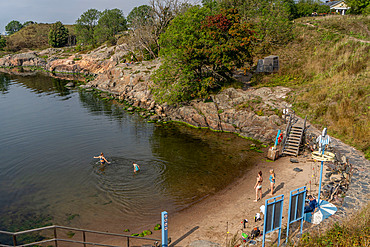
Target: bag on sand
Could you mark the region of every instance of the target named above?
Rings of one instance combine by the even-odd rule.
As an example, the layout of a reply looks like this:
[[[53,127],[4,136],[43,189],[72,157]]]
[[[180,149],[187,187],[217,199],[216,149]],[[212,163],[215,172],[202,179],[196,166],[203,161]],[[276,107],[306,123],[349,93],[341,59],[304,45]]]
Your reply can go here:
[[[260,231],[258,227],[255,227],[251,232],[251,238],[253,239],[259,236],[260,235]]]

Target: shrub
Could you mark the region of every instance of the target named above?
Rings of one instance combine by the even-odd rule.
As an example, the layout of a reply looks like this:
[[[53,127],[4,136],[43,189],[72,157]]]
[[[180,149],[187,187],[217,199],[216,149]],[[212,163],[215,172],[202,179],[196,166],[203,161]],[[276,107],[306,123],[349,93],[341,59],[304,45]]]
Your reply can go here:
[[[62,47],[66,45],[68,41],[69,32],[67,28],[59,21],[51,25],[48,37],[49,44],[53,47]]]

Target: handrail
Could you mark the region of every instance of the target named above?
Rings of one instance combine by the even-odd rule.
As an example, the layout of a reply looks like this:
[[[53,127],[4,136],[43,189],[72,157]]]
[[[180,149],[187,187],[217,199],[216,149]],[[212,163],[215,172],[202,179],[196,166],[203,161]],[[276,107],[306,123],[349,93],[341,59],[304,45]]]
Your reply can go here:
[[[33,229],[17,232],[9,232],[0,230],[0,234],[4,234],[8,235],[13,236],[13,246],[19,247],[22,246],[30,246],[50,242],[55,242],[56,247],[58,242],[66,242],[79,243],[85,245],[83,246],[90,245],[100,246],[113,247],[119,247],[114,245],[102,244],[98,243],[86,242],[86,237],[85,233],[90,233],[106,235],[112,236],[123,237],[127,237],[127,246],[129,247],[129,238],[144,240],[156,241],[156,243],[161,241],[160,239],[141,237],[122,234],[97,231],[70,227],[54,225],[49,226]],[[49,229],[54,229],[54,238],[36,242],[20,245],[17,244],[16,236],[24,234],[46,230],[51,230]],[[83,241],[71,240],[65,239],[61,239],[57,238],[56,229],[60,229],[78,231],[83,233]],[[0,247],[13,247],[8,245],[4,245],[0,243]]]

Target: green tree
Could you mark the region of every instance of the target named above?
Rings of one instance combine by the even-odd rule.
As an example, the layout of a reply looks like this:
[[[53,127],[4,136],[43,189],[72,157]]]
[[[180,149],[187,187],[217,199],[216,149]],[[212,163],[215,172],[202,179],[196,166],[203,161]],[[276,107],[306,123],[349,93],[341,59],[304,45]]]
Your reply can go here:
[[[351,7],[349,11],[354,14],[360,14],[369,15],[370,13],[370,4],[369,0],[346,0],[346,3]]]
[[[36,24],[38,24],[36,22],[32,21],[27,21],[23,23],[23,27],[25,27],[29,25]]]
[[[289,1],[277,0],[222,0],[220,3],[221,7],[226,8],[231,8],[229,7],[237,8],[243,20],[254,24],[254,28],[257,33],[257,37],[259,41],[258,52],[264,54],[270,53],[274,46],[286,43],[292,38],[292,32],[291,11]]]
[[[18,30],[22,29],[23,26],[19,21],[13,20],[7,24],[5,28],[6,31],[8,35],[15,34],[13,33],[20,31]]]
[[[212,15],[210,8],[195,6],[183,14],[176,17],[171,23],[165,33],[160,36],[160,41],[161,49],[160,53],[163,62],[160,68],[156,72],[154,76],[154,84],[153,91],[158,100],[172,104],[198,97],[206,97],[210,91],[230,82],[234,68],[239,68],[247,62],[252,62],[252,45],[254,38],[254,33],[247,24],[242,24],[236,9],[225,10],[221,10],[219,14]]]
[[[142,5],[138,7],[134,7],[127,17],[127,22],[129,27],[134,29],[139,27],[147,25],[151,25],[153,22],[153,12],[151,7],[147,5]]]
[[[127,30],[127,22],[124,16],[122,11],[118,9],[113,9],[111,10],[104,10],[101,15],[95,30],[95,36],[99,42],[104,42],[108,40],[112,43],[115,43],[116,40],[115,35],[119,33],[120,32]]]
[[[6,45],[6,40],[1,34],[0,36],[0,50],[2,50]]]
[[[51,46],[54,47],[62,47],[66,45],[68,41],[69,32],[67,28],[59,21],[51,25],[48,37],[48,41]]]
[[[98,23],[99,18],[101,14],[101,12],[95,9],[89,9],[81,15],[79,19],[76,21],[75,30],[77,38],[79,43],[83,43],[93,45],[95,45],[96,41],[95,36],[95,29]]]

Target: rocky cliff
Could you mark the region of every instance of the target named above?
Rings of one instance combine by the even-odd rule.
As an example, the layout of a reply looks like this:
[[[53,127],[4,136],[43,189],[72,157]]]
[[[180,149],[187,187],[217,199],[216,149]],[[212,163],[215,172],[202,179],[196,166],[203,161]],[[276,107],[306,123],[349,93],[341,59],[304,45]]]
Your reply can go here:
[[[86,54],[68,54],[62,49],[50,48],[40,52],[31,52],[6,56],[0,59],[0,67],[6,68],[17,67],[37,67],[53,73],[87,74],[95,75],[95,79],[83,85],[83,88],[96,88],[108,92],[138,108],[144,108],[154,115],[150,116],[151,120],[171,120],[184,122],[197,127],[207,127],[219,131],[235,132],[243,136],[264,141],[273,141],[278,129],[284,129],[284,124],[281,113],[286,104],[284,99],[291,89],[281,87],[252,89],[254,88],[241,89],[228,88],[206,100],[194,100],[177,107],[159,104],[155,101],[150,89],[151,82],[150,77],[153,71],[161,65],[159,60],[131,64],[124,61],[127,53],[124,45],[109,47],[103,46]]]

